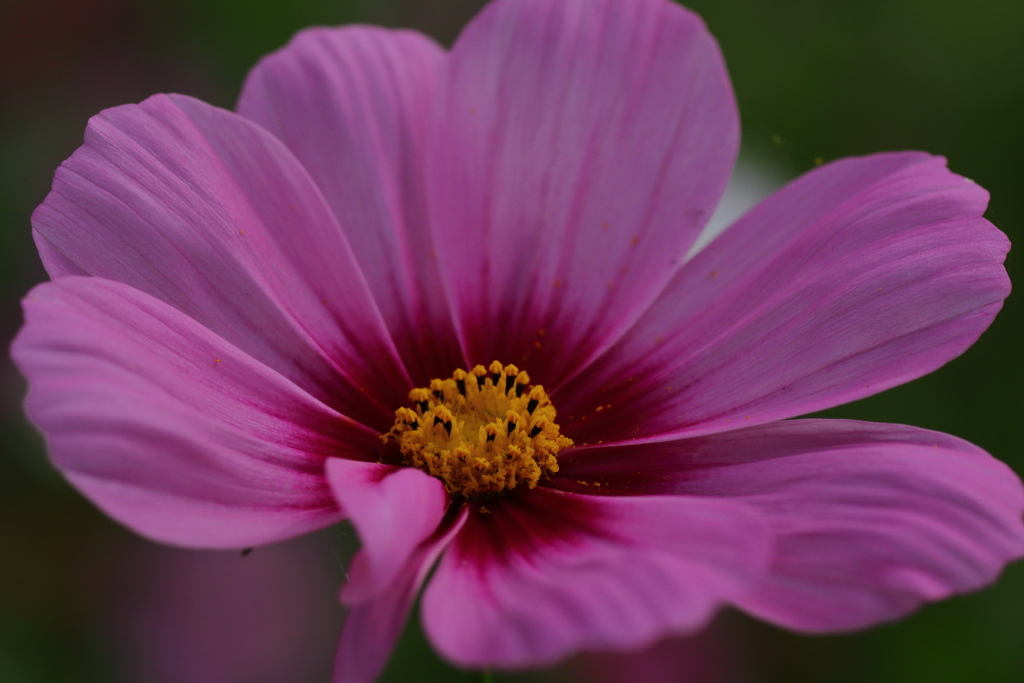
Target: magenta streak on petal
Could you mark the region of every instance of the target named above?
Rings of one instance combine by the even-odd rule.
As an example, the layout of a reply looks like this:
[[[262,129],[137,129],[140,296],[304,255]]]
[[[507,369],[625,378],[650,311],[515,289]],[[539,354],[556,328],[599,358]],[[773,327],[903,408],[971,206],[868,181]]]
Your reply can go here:
[[[468,508],[452,509],[432,536],[421,543],[395,574],[388,589],[380,592],[372,599],[356,604],[350,609],[342,632],[335,664],[334,683],[372,683],[381,673],[406,621],[421,586],[440,555],[447,547],[466,521]]]
[[[389,589],[419,545],[434,533],[445,514],[449,500],[441,481],[413,468],[400,468],[376,463],[330,458],[326,465],[326,475],[336,498],[355,528],[362,542],[362,549],[351,562],[348,583],[342,593],[343,601],[350,605],[359,604],[378,597],[381,592]]]
[[[262,59],[248,76],[238,104],[239,114],[259,123],[285,143],[312,175],[344,230],[415,385],[422,386],[434,377],[445,376],[463,363],[442,288],[426,214],[423,167],[426,129],[445,52],[437,43],[419,33],[353,25],[334,29],[314,28],[299,32],[286,47]]]
[[[32,217],[36,241],[51,277],[85,273],[123,282],[171,304],[249,355],[277,371],[335,409],[378,430],[387,430],[393,409],[412,387],[344,236],[310,176],[281,142],[248,120],[187,97],[157,95],[140,104],[111,108],[90,120],[84,145],[56,171],[53,190]]]
[[[982,218],[988,193],[946,169],[944,159],[914,152],[844,159],[812,171],[767,199],[686,264],[656,303],[616,346],[555,396],[563,431],[579,444],[648,438],[664,439],[728,430],[811,412],[867,396],[931,372],[967,349],[988,326],[1011,289],[1002,263],[1009,246],[1006,236]]]
[[[329,456],[371,458],[380,445],[374,431],[343,417],[173,307],[128,286],[103,279],[70,276],[36,287],[25,300],[26,323],[13,344],[12,355],[31,385],[25,408],[45,436],[53,462],[83,493],[114,518],[149,538],[180,545],[237,548],[276,541],[337,522],[342,516],[323,478],[323,462]]]
[[[521,488],[507,493],[483,504],[488,514],[481,513],[477,510],[455,543],[461,561],[473,565],[483,572],[490,562],[507,560],[513,557],[530,558],[560,544],[571,543],[580,537],[605,535],[599,523],[601,511],[596,502],[586,498],[550,494],[545,489],[533,490]]]
[[[700,437],[627,446],[580,448],[562,455],[559,483],[572,491],[581,489],[576,480],[602,481],[602,491],[615,495],[693,495],[741,501],[765,513],[777,537],[772,568],[757,589],[741,597],[737,605],[762,618],[790,628],[814,632],[853,629],[900,617],[926,602],[973,590],[993,581],[1006,563],[1024,556],[1024,491],[1013,471],[978,448],[952,436],[911,427],[835,420],[793,420]]]
[[[466,525],[442,560],[423,596],[422,611],[426,633],[438,651],[461,666],[513,668],[548,664],[581,649],[636,648],[668,633],[690,632],[704,625],[722,602],[737,599],[760,575],[769,560],[770,536],[761,514],[745,504],[682,496],[596,497],[557,492],[541,487],[518,495],[494,500],[490,515],[472,511]]]
[[[486,364],[495,358],[527,368],[535,382],[552,389],[572,376],[627,329],[667,284],[723,193],[738,145],[738,120],[733,96],[717,44],[696,15],[663,0],[565,0],[497,0],[484,9],[455,42],[440,87],[427,158],[428,201],[441,270],[467,360]]]

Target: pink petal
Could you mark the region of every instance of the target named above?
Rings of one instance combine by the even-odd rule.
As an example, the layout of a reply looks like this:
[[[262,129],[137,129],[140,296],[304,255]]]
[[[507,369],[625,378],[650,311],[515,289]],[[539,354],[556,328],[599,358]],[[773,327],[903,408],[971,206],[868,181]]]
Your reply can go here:
[[[524,365],[533,377],[550,388],[570,377],[629,327],[669,281],[723,193],[738,145],[738,123],[733,95],[718,46],[697,16],[666,0],[496,0],[474,19],[453,47],[441,89],[427,160],[431,217],[441,268],[464,349],[472,362],[500,360]]]
[[[417,385],[447,374],[463,363],[440,280],[426,218],[423,169],[426,130],[438,76],[446,55],[439,45],[419,33],[358,26],[334,29],[314,28],[298,33],[287,46],[261,60],[247,78],[238,106],[239,113],[264,126],[286,144],[313,176],[342,226],[402,356]]]
[[[140,104],[109,109],[89,121],[85,143],[56,173],[53,190],[32,217],[38,247],[52,278],[72,274],[96,275],[129,284],[174,306],[260,362],[266,364],[339,411],[379,429],[386,429],[411,385],[342,232],[311,178],[282,143],[254,124],[238,116],[186,97],[157,95]]]
[[[845,159],[812,171],[763,202],[687,263],[658,301],[614,348],[557,396],[564,431],[578,442],[656,436],[663,438],[720,431],[811,412],[867,396],[929,373],[966,350],[990,324],[1011,289],[1002,263],[1010,244],[1002,233],[982,218],[988,195],[982,188],[946,170],[944,159],[914,152]]]
[[[572,490],[584,490],[574,479],[603,480],[605,490],[623,495],[674,494],[736,500],[756,507],[768,516],[776,536],[773,566],[757,590],[740,597],[736,604],[752,614],[792,629],[816,632],[858,628],[905,615],[923,603],[978,588],[993,581],[1007,562],[1024,556],[1024,490],[1018,477],[1005,465],[974,446],[951,436],[912,427],[833,420],[794,420],[684,440],[575,450],[561,458],[560,482],[568,482]]]
[[[762,571],[768,559],[770,535],[760,515],[747,505],[696,497],[597,497],[563,493],[539,488],[517,497],[505,497],[487,503],[490,515],[475,510],[441,562],[423,596],[422,613],[428,637],[444,656],[466,667],[519,667],[549,664],[579,649],[633,649],[664,635],[692,631],[704,625],[723,601],[737,600]]]
[[[441,481],[413,468],[398,468],[389,465],[332,458],[327,461],[326,473],[334,495],[355,527],[363,546],[351,563],[347,585],[342,594],[344,601],[350,605],[364,602],[377,596],[392,585],[418,547],[434,533],[444,516],[449,500]]]
[[[70,276],[36,287],[25,300],[26,324],[13,344],[12,355],[31,385],[26,404],[28,414],[45,435],[53,461],[66,477],[106,513],[141,534],[160,541],[197,547],[236,548],[272,542],[335,523],[342,517],[323,477],[323,463],[327,456],[371,457],[380,444],[372,431],[343,417],[179,311],[131,287],[103,279]]]
[[[449,545],[466,520],[466,507],[437,529],[436,533],[418,546],[394,576],[388,589],[378,593],[370,600],[356,604],[349,611],[342,633],[335,664],[334,683],[372,683],[381,673],[406,621],[419,590],[438,557]]]

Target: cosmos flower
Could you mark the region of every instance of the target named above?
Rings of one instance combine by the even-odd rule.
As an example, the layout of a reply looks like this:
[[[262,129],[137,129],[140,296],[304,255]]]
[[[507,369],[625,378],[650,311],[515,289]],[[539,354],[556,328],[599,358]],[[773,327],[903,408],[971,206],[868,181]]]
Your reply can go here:
[[[307,30],[254,67],[234,114],[176,94],[104,111],[89,122],[84,145],[57,171],[52,192],[32,217],[36,242],[52,281],[31,291],[13,354],[31,384],[26,407],[67,479],[108,514],[148,538],[189,547],[239,548],[275,542],[348,518],[363,542],[341,595],[350,608],[338,653],[337,681],[370,681],[379,673],[421,587],[424,630],[441,655],[465,667],[515,668],[548,664],[580,649],[633,649],[662,636],[696,631],[725,603],[799,632],[843,631],[899,617],[926,602],[985,585],[1024,550],[1024,494],[1017,476],[982,450],[951,436],[906,426],[792,417],[858,399],[926,374],[963,352],[992,321],[1008,292],[1005,236],[982,218],[988,194],[925,153],[896,153],[841,160],[815,169],[765,200],[688,261],[684,259],[724,190],[738,147],[738,116],[722,56],[699,18],[667,0],[496,0],[471,22],[449,53],[417,33],[361,27]]]

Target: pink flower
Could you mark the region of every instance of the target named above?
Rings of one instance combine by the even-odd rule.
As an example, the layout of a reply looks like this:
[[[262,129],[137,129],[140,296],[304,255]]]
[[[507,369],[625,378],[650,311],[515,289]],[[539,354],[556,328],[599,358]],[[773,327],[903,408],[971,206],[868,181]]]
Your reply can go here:
[[[689,261],[682,261],[724,190],[738,145],[738,117],[721,54],[698,17],[665,0],[496,0],[470,24],[449,54],[419,34],[362,27],[308,30],[258,64],[245,84],[237,115],[176,94],[105,111],[90,121],[84,145],[57,171],[52,192],[33,216],[37,244],[52,281],[32,290],[13,354],[31,384],[27,407],[64,476],[107,513],[148,538],[191,547],[236,548],[271,543],[349,518],[364,542],[341,596],[351,608],[339,650],[337,681],[370,681],[378,674],[430,569],[437,566],[421,597],[425,632],[442,655],[462,666],[512,668],[548,664],[580,649],[633,649],[667,634],[694,632],[724,603],[788,628],[815,633],[853,629],[902,616],[924,603],[985,585],[1024,550],[1022,484],[1006,466],[958,438],[911,427],[792,417],[867,396],[930,372],[964,351],[992,321],[1008,291],[1005,236],[982,218],[988,194],[925,153],[898,153],[843,160],[815,169],[766,200]]]

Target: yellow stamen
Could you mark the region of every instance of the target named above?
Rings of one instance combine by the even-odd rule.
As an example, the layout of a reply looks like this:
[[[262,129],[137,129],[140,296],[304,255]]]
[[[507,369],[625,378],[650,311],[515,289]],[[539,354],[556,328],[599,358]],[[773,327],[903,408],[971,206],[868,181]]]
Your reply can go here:
[[[512,489],[522,483],[533,489],[542,476],[554,474],[559,469],[556,457],[559,451],[572,445],[572,440],[560,434],[555,409],[542,386],[529,387],[529,375],[515,366],[495,361],[486,368],[480,364],[468,372],[458,368],[449,379],[433,379],[427,388],[416,388],[408,394],[413,406],[398,408],[393,428],[381,439],[393,439],[398,443],[406,463],[442,480],[449,493],[471,498],[482,493]]]

